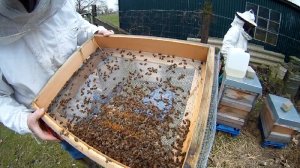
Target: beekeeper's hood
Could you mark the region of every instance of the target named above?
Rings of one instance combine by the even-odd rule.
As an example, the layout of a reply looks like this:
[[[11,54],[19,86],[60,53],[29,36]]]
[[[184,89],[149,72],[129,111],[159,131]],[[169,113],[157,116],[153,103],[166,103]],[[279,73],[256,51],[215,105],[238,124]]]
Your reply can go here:
[[[251,40],[253,36],[254,32],[254,30],[253,28],[257,26],[255,22],[255,17],[252,10],[248,10],[250,11],[246,11],[243,13],[237,12],[233,21],[231,24],[231,26],[235,26],[239,28],[240,29],[242,34],[247,40]]]
[[[258,26],[257,25],[255,22],[255,18],[254,14],[252,10],[248,10],[250,11],[245,11],[244,13],[236,12],[236,15],[240,18],[245,22],[247,22],[253,26],[254,27]]]
[[[245,22],[247,22],[252,25],[254,26],[252,27],[256,27],[258,25],[255,22],[255,17],[252,10],[248,10],[250,11],[245,11],[244,13],[236,12],[235,18],[234,19],[232,23],[231,22],[231,26],[234,26],[243,27]]]
[[[37,0],[33,2],[28,1],[26,2],[22,1],[22,3],[18,0],[0,0],[0,45],[5,44],[9,44],[16,41],[21,38],[27,33],[36,28],[46,20],[56,13],[63,5],[67,0]],[[27,3],[28,6],[24,5]]]

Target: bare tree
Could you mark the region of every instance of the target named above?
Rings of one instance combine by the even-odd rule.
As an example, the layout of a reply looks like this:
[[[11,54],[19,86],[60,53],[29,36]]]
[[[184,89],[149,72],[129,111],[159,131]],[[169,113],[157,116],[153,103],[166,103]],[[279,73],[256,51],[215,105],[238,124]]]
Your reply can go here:
[[[77,12],[81,14],[87,12],[89,6],[93,5],[91,4],[95,4],[99,1],[97,0],[75,0],[76,2],[76,8]]]
[[[107,13],[108,11],[108,7],[105,1],[103,0],[99,0],[101,1],[98,1],[97,9],[98,13],[103,14]]]

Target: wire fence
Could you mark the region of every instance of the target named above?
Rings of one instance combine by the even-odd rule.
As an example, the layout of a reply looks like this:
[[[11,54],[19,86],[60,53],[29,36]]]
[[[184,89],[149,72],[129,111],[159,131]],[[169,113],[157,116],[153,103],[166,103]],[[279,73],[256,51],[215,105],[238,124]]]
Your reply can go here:
[[[200,37],[201,19],[203,12],[197,11],[190,11],[168,10],[131,10],[124,12],[120,11],[119,14],[121,22],[120,23],[121,28],[127,30],[130,34],[134,34],[154,36],[167,37],[172,38],[185,39],[187,36],[192,37]]]
[[[181,39],[187,40],[187,37],[196,38],[200,38],[201,32],[202,18],[204,14],[202,10],[191,11],[177,10],[128,10],[124,11],[119,11],[120,23],[121,28],[127,31],[131,34],[153,36]],[[252,40],[251,43],[263,46],[267,50],[269,50],[282,53],[286,55],[299,55],[300,51],[300,41],[294,37],[283,34],[279,32],[277,45],[270,45],[264,42],[256,40]],[[220,15],[212,14],[210,22],[209,36],[212,37],[223,38],[226,33],[230,27],[231,22],[233,21],[233,17],[227,17]]]

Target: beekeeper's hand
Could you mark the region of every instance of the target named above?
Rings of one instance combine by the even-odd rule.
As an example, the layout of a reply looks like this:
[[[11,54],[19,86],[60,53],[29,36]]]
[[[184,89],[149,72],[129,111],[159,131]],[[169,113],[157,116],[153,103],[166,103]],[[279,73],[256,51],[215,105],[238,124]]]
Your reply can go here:
[[[42,129],[39,122],[40,118],[45,114],[44,109],[38,109],[33,113],[29,114],[27,120],[28,127],[36,137],[40,138],[41,140],[52,141],[60,141],[57,138],[50,133],[45,130]]]
[[[113,30],[109,30],[103,29],[101,30],[96,32],[96,34],[99,34],[105,36],[109,36],[114,34],[114,31]]]

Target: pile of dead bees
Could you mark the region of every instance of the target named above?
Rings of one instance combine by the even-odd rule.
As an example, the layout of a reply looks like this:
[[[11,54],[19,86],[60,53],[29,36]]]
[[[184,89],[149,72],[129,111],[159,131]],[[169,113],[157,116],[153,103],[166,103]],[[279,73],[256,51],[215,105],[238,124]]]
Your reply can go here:
[[[130,167],[181,167],[185,157],[186,153],[182,150],[183,144],[189,131],[190,124],[190,120],[185,117],[189,114],[184,112],[185,106],[190,95],[190,91],[174,84],[173,79],[179,81],[185,78],[187,74],[179,73],[175,79],[167,76],[163,77],[156,77],[154,82],[145,81],[141,84],[137,84],[133,81],[144,79],[147,76],[157,73],[163,67],[160,65],[156,67],[151,67],[129,71],[128,76],[122,77],[109,95],[102,94],[98,95],[98,100],[91,100],[91,98],[84,98],[84,104],[77,104],[77,109],[90,103],[92,108],[81,111],[89,116],[85,118],[81,118],[74,115],[73,119],[68,121],[66,128],[83,141],[108,156]],[[112,74],[116,71],[121,70],[118,64],[121,58],[126,62],[133,62],[137,56],[130,52],[123,50],[116,49],[115,52],[119,52],[122,56],[118,59],[106,59],[103,55],[108,56],[112,56],[114,52],[97,51],[98,55],[94,53],[93,58],[102,55],[106,71],[98,69],[96,75],[100,77],[102,81],[107,82],[109,78],[117,80]],[[174,74],[178,63],[173,63],[174,56],[167,56],[157,53],[152,55],[162,60],[166,59],[169,64],[164,70]],[[97,89],[95,85],[85,82],[88,86],[79,90],[84,97],[84,88],[92,94]],[[72,98],[62,98],[65,96],[59,96],[55,102],[62,106],[66,106]],[[97,67],[89,61],[85,63],[91,70]],[[182,69],[186,69],[187,60],[184,60],[178,64],[181,65]],[[138,64],[145,66],[147,65],[147,57]],[[138,57],[145,57],[140,51]],[[170,93],[167,97],[165,95],[166,91]],[[124,55],[132,57],[126,59]],[[65,85],[72,85],[71,81]],[[75,118],[75,124],[71,125]],[[201,66],[197,67],[201,71]],[[52,102],[52,107],[56,104]],[[189,60],[191,63],[195,60]],[[89,78],[86,75],[84,79]],[[100,103],[106,100],[106,103]],[[153,96],[154,91],[156,96]],[[77,72],[74,77],[76,78]]]

